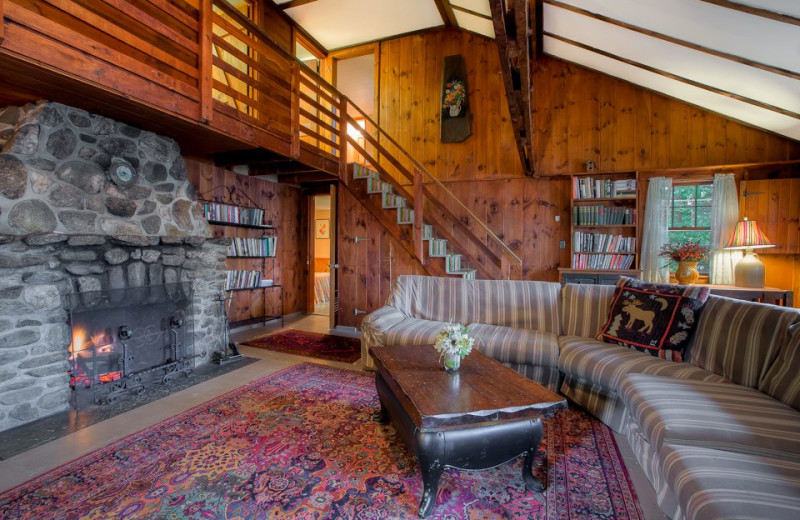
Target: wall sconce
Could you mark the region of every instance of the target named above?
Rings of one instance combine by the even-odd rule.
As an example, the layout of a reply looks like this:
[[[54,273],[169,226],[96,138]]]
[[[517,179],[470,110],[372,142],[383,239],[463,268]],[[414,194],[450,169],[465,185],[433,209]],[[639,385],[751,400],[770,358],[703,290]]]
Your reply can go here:
[[[745,255],[736,265],[734,269],[734,285],[738,287],[763,288],[765,284],[765,269],[763,264],[752,250],[775,247],[759,228],[756,221],[745,219],[736,223],[736,227],[725,249],[745,249]]]

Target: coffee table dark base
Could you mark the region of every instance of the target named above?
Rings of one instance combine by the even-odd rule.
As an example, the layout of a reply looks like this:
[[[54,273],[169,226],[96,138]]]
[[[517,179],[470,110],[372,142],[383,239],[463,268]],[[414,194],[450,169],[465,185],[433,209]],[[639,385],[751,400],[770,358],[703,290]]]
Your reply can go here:
[[[383,420],[390,419],[408,446],[418,459],[423,479],[423,494],[419,508],[419,516],[425,518],[431,513],[437,495],[439,479],[443,470],[449,468],[472,470],[488,469],[524,456],[522,477],[528,490],[543,491],[544,485],[532,475],[533,460],[544,433],[540,418],[520,421],[444,430],[419,431],[379,373],[376,376],[376,385],[381,404],[381,415]]]

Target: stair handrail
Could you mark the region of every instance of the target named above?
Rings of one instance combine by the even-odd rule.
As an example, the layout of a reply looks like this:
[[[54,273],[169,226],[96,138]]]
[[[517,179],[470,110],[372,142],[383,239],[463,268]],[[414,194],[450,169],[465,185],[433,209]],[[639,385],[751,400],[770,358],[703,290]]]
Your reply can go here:
[[[415,168],[440,189],[464,211],[475,222],[486,232],[488,238],[499,246],[502,253],[521,269],[522,261],[495,233],[438,179],[432,174],[379,125],[360,108],[334,86],[307,65],[277,44],[264,30],[225,0],[209,0],[214,5],[224,4],[221,8],[243,26],[252,31],[264,39],[266,44],[274,51],[285,58],[288,57],[301,66],[304,73],[320,84],[331,90],[339,95],[342,109],[336,116],[342,132],[344,134],[347,122],[347,105],[352,106],[367,121],[400,152],[412,163]],[[344,148],[344,141],[339,154],[340,168],[340,176],[346,169],[347,157]],[[293,77],[299,73],[299,68],[291,67],[292,84],[297,84]],[[299,103],[299,99],[293,95],[292,103]],[[472,236],[476,242],[480,242],[476,237]],[[414,179],[410,177],[409,181],[413,183]],[[293,140],[298,138],[293,134]]]
[[[487,234],[491,239],[499,245],[502,251],[521,267],[522,261],[497,235],[458,198],[451,191],[408,152],[389,134],[385,131],[359,107],[343,94],[340,94],[346,99],[350,106],[354,108],[383,136],[399,150],[404,156],[410,160],[414,167],[427,177],[431,182],[435,184],[441,189],[465,211]],[[413,178],[408,180],[413,183]]]

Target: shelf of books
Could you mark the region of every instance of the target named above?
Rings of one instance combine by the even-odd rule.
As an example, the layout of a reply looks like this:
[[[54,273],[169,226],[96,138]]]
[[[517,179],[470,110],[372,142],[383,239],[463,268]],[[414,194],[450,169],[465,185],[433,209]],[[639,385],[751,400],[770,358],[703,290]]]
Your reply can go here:
[[[637,172],[615,172],[613,173],[581,173],[572,175],[570,267],[560,269],[562,281],[569,280],[569,272],[591,272],[616,274],[636,272],[638,268],[638,204],[637,189],[638,179]]]
[[[234,237],[229,247],[227,256],[232,257],[274,257],[276,252],[277,237],[271,236],[260,238],[248,238]]]
[[[274,229],[274,226],[264,225],[264,210],[260,208],[248,207],[244,207],[210,201],[201,201],[203,205],[202,209],[204,217],[212,224],[226,225],[267,229]]]

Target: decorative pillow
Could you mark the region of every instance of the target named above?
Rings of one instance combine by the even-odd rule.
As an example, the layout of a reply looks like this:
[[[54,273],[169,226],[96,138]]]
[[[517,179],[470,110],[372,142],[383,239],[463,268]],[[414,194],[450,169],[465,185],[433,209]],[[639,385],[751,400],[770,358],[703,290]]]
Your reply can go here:
[[[684,350],[688,345],[695,328],[701,310],[709,294],[709,287],[704,287],[649,283],[626,277],[620,277],[611,304],[608,321],[603,327],[598,338],[605,342],[622,345],[673,361],[682,361]]]

